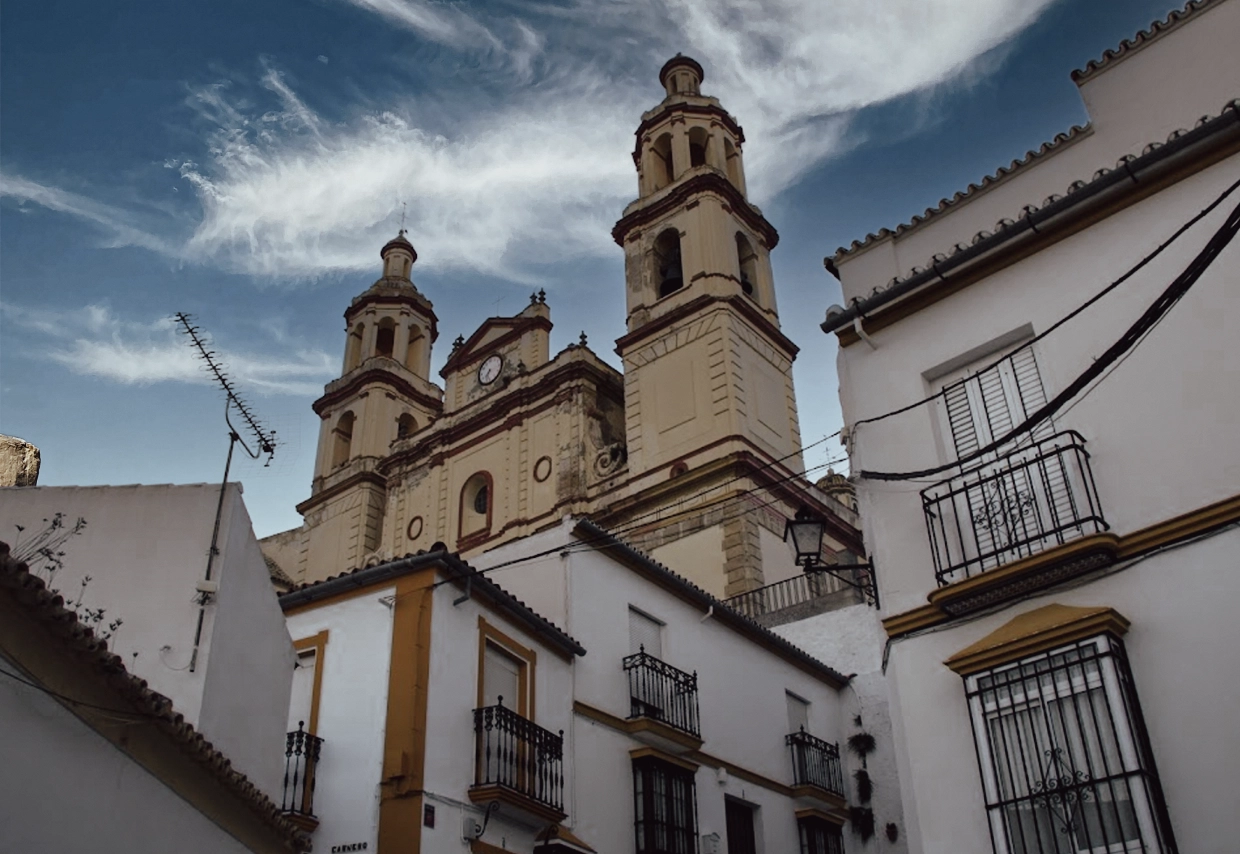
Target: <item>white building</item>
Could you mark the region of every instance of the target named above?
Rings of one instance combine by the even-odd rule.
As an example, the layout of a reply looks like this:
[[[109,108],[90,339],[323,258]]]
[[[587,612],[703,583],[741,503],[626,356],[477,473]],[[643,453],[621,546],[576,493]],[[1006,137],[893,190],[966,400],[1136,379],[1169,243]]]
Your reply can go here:
[[[229,759],[186,722],[168,700],[125,671],[124,665],[25,564],[10,557],[8,546],[0,542],[0,781],[0,852],[96,851],[153,854],[175,851],[191,854],[288,854],[307,850],[307,841],[265,793],[230,765]]]
[[[35,570],[81,615],[88,609],[103,609],[104,615],[93,627],[102,634],[118,619],[109,641],[111,651],[121,657],[128,669],[170,699],[175,708],[261,790],[277,801],[282,796],[288,696],[296,657],[237,483],[228,485],[221,504],[220,485],[0,488],[0,523],[18,555],[59,513],[69,528],[80,518],[86,521],[80,533],[62,541],[63,565],[48,578],[48,563],[35,563]],[[218,506],[220,510],[217,553],[208,561]]]
[[[714,852],[841,852],[851,765],[839,752],[855,711],[843,676],[588,522],[566,519],[561,525],[480,556],[479,571],[443,551],[423,553],[304,586],[280,597],[303,660],[294,686],[293,715],[315,735],[318,760],[308,808],[318,822],[314,844],[323,851],[380,850],[415,852]]]
[[[898,229],[874,234],[827,259],[841,279],[847,309],[831,308],[822,328],[839,336],[840,393],[867,550],[878,567],[897,764],[911,850],[918,852],[1232,851],[1239,831],[1234,782],[1240,751],[1233,718],[1240,701],[1237,551],[1240,547],[1240,355],[1240,248],[1234,243],[1240,178],[1240,2],[1201,0],[1073,74],[1091,120]]]

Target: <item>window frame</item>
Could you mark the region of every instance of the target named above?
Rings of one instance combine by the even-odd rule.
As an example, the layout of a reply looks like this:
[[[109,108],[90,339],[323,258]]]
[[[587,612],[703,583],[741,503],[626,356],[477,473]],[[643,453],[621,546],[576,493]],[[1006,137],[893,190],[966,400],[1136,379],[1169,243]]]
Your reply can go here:
[[[698,846],[698,822],[696,798],[696,770],[652,755],[632,758],[634,788],[634,834],[636,854],[696,854]],[[672,818],[660,827],[656,799],[661,801],[662,813]],[[677,819],[684,819],[683,826],[676,826]],[[679,795],[673,787],[677,784],[682,788]],[[647,819],[646,814],[654,813],[654,818]]]
[[[797,819],[799,850],[801,854],[844,854],[845,850],[843,837],[842,826],[819,815],[798,815]],[[819,847],[817,840],[809,834],[819,830],[823,835],[823,845]]]
[[[1108,630],[1018,658],[963,676],[988,825],[995,854],[1172,854],[1178,852],[1122,639]],[[1088,825],[1080,829],[1090,810],[1081,810],[1080,804],[1089,804],[1103,838],[1100,844],[1092,844]],[[1015,750],[1007,742],[1006,725],[999,732],[1003,744],[996,744],[994,721],[1014,720]],[[1120,832],[1120,838],[1111,843],[1100,803],[1112,804],[1109,818]],[[1127,793],[1132,825],[1125,829],[1116,788]],[[1060,846],[1061,835],[1043,841],[1042,823],[1068,836],[1071,849]],[[1026,810],[1034,822],[1032,840],[1020,819]],[[1034,752],[1026,749],[1020,729],[1035,741]],[[1057,806],[1070,810],[1067,821],[1055,812]],[[1064,768],[1063,751],[1070,751]],[[1109,791],[1109,801],[1098,795]],[[1047,778],[1052,769],[1060,776]],[[1028,722],[1016,718],[1028,714]],[[1010,827],[1013,814],[1017,827]]]

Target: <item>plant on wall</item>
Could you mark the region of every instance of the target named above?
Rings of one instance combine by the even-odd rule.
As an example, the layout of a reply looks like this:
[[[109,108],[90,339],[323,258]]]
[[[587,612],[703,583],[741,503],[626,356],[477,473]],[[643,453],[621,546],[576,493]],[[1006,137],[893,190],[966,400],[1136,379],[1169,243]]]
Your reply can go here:
[[[860,759],[862,767],[853,773],[857,799],[861,804],[852,806],[849,810],[851,827],[864,843],[875,835],[875,819],[872,807],[869,806],[873,793],[873,783],[868,773],[867,758],[876,748],[876,740],[872,734],[863,730],[848,737],[847,742],[849,751]],[[853,722],[858,727],[862,726],[861,715],[856,715]]]
[[[65,514],[58,512],[49,519],[44,519],[44,528],[23,543],[24,526],[16,525],[18,536],[11,552],[13,558],[26,564],[30,571],[46,583],[49,591],[55,595],[62,595],[67,609],[75,613],[81,623],[91,630],[98,639],[108,644],[123,622],[120,618],[106,621],[106,609],[86,607],[83,602],[86,590],[93,578],[89,575],[83,576],[75,599],[71,601],[54,585],[56,575],[63,567],[66,553],[62,547],[71,537],[79,535],[86,526],[86,520],[79,517],[72,526],[65,523]]]

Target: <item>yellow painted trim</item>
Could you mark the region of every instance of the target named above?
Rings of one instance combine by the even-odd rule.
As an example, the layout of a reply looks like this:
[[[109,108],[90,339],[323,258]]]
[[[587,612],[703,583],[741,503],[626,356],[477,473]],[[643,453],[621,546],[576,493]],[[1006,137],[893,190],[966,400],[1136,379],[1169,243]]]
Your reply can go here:
[[[1240,494],[1121,536],[1110,533],[1091,535],[1022,560],[1005,567],[932,591],[927,598],[932,603],[886,617],[882,621],[889,638],[895,639],[919,630],[951,621],[954,617],[941,607],[965,594],[974,595],[990,586],[1011,582],[1014,576],[1036,572],[1050,565],[1082,555],[1092,549],[1112,549],[1115,560],[1127,560],[1240,520]]]
[[[836,825],[842,827],[846,819],[842,816],[815,808],[803,808],[794,810],[795,819],[816,818]]]
[[[323,667],[326,646],[329,636],[329,631],[325,629],[315,635],[294,641],[294,649],[299,652],[309,649],[315,649],[315,670],[312,687],[312,693],[309,725],[307,731],[311,734],[317,734],[322,683]]]
[[[379,590],[390,588],[397,585],[393,579],[389,578],[357,588],[354,588],[336,593],[326,597],[297,605],[283,611],[286,617],[311,611],[343,602],[351,599],[373,594]]]
[[[763,775],[697,749],[692,749],[683,755],[683,758],[711,768],[724,768],[730,774],[755,785],[761,786],[784,796],[792,797],[792,787]],[[602,710],[576,700],[573,707],[575,714],[609,727],[614,730],[631,736],[637,730],[632,725],[634,721],[625,720]],[[660,731],[660,735],[667,735]]]
[[[491,784],[483,786],[473,786],[468,789],[468,797],[472,803],[486,803],[497,800],[548,823],[557,823],[566,817],[566,813],[558,810],[506,786],[498,784]]]
[[[1049,567],[1097,552],[1110,552],[1112,556],[1118,553],[1120,538],[1113,533],[1107,532],[1088,535],[1040,553],[1035,554],[1007,565],[934,590],[927,597],[932,606],[940,607],[953,601],[1010,583],[1015,579],[1034,574]]]
[[[831,807],[842,810],[846,808],[847,802],[843,797],[816,785],[808,784],[803,784],[791,787],[791,796],[798,799],[813,800]]]
[[[700,768],[699,764],[692,762],[649,746],[630,750],[629,755],[631,760],[636,760],[648,757],[652,757],[694,773]]]
[[[392,637],[380,802],[378,846],[379,854],[420,854],[422,791],[425,759],[427,702],[432,635],[431,626],[436,568],[428,567],[396,579],[396,596],[393,604]]]
[[[519,662],[519,680],[517,704],[512,709],[522,716],[533,721],[536,707],[535,698],[537,655],[535,650],[522,644],[493,624],[489,622],[480,614],[478,618],[479,637],[478,652],[477,708],[482,707],[485,701],[484,678],[485,647],[488,641],[494,644]]]
[[[630,735],[640,732],[651,732],[663,738],[676,743],[690,750],[701,748],[702,740],[675,729],[661,722],[649,718],[623,719],[602,710],[579,701],[574,701],[574,712],[584,717],[594,720],[620,732]]]
[[[1077,607],[1054,603],[1023,613],[943,662],[958,675],[966,676],[1104,633],[1123,635],[1130,625],[1128,620],[1110,607]]]

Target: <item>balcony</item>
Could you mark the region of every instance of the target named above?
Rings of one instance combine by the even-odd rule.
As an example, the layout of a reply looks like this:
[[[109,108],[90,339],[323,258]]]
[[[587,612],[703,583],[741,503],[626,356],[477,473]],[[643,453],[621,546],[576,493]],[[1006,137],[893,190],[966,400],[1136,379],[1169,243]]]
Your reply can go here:
[[[469,795],[471,801],[478,803],[496,800],[513,808],[536,823],[554,823],[563,820],[563,745],[562,732],[558,735],[542,728],[503,705],[474,709],[475,749],[475,777]]]
[[[630,699],[629,720],[634,722],[633,735],[653,746],[678,753],[699,748],[703,744],[700,736],[697,676],[680,670],[645,652],[643,646],[639,652],[623,658],[623,666],[628,676]]]
[[[734,610],[766,627],[779,625],[864,601],[864,596],[855,588],[827,572],[825,567],[814,567],[799,575],[725,599],[724,603]]]
[[[323,739],[304,731],[304,722],[299,722],[299,730],[288,733],[286,739],[286,764],[281,811],[283,815],[309,832],[319,825],[312,809],[316,775]]]
[[[838,745],[823,740],[807,733],[802,729],[786,736],[786,744],[790,747],[793,767],[793,794],[795,798],[815,801],[841,809],[845,806],[844,783]]]
[[[979,465],[959,475],[929,487],[921,493],[925,518],[934,560],[936,579],[941,587],[1000,569],[1070,542],[1106,532],[1109,526],[1103,517],[1083,437],[1068,430]]]

